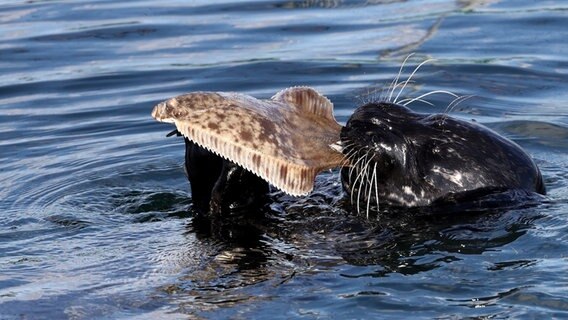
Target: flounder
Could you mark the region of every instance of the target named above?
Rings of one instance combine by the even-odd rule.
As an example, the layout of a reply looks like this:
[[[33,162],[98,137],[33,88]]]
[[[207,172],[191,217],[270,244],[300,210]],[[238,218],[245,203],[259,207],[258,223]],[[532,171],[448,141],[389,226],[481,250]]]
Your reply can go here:
[[[280,91],[269,100],[261,100],[245,94],[221,92],[194,92],[174,97],[155,106],[151,114],[155,119],[162,122],[173,123],[181,134],[198,145],[252,172],[286,193],[295,196],[305,195],[313,191],[316,173],[329,169],[344,165],[346,160],[337,144],[340,140],[341,126],[333,116],[333,103],[311,87],[293,87]]]

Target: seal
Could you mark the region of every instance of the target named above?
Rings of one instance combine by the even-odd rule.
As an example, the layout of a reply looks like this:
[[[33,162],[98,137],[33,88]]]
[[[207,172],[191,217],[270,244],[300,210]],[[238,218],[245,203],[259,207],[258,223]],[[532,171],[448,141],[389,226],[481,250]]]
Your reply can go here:
[[[343,151],[350,161],[352,165],[341,170],[342,183],[345,191],[349,194],[352,203],[366,207],[368,212],[371,205],[384,205],[396,207],[421,207],[476,198],[489,194],[512,190],[519,190],[546,194],[542,176],[539,169],[529,155],[518,145],[481,125],[457,119],[444,114],[419,114],[402,105],[385,101],[368,103],[357,108],[341,132],[341,140],[344,146]]]

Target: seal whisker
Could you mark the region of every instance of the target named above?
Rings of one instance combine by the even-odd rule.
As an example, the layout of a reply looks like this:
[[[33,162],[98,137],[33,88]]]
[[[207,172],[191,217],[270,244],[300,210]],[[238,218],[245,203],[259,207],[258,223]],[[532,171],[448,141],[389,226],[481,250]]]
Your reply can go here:
[[[372,195],[373,187],[373,181],[375,180],[376,174],[376,163],[377,165],[376,161],[373,169],[373,173],[369,182],[368,183],[369,185],[367,199],[367,208],[366,212],[367,220],[369,217],[369,212],[371,199]]]
[[[359,172],[358,172],[356,177],[354,181],[352,177],[355,170],[357,168],[359,168],[359,162],[363,160],[365,156],[362,156],[349,170],[348,176],[348,180],[351,187],[351,190],[350,199],[353,204],[354,190],[356,189],[354,188],[355,184],[356,183],[358,178]]]
[[[359,181],[359,185],[357,195],[357,213],[360,214],[360,199],[361,191],[363,184],[363,179],[360,179]]]
[[[353,149],[350,151],[348,151],[346,155],[357,149],[353,148],[357,145],[352,141],[350,140],[344,140],[346,141],[342,141],[343,149],[344,150]]]
[[[397,88],[401,88],[405,86],[406,85],[406,81],[404,81],[399,83],[395,86],[395,90]],[[408,84],[414,84],[415,82],[414,80],[410,80],[409,78]],[[400,104],[400,102],[396,102],[399,104]]]
[[[399,97],[402,93],[409,82],[418,70],[425,64],[432,61],[435,61],[435,59],[427,59],[418,65],[410,75],[406,81],[404,83],[403,87],[402,87],[397,95],[394,100],[393,103],[397,103]]]
[[[401,65],[398,73],[394,80],[391,83],[390,90],[391,88],[389,96],[387,100],[388,102],[392,102],[392,97],[394,93],[394,91],[398,85],[399,84],[398,81],[400,78],[400,76],[405,65],[408,59],[414,55],[414,53],[410,53],[404,60]]]
[[[472,95],[467,95],[465,96],[460,96],[450,102],[444,111],[441,123],[443,125],[448,117],[450,112],[458,105],[462,102],[474,96]]]
[[[354,183],[353,177],[353,173],[355,169],[356,169],[358,165],[357,166],[358,161],[357,163],[349,168],[348,176],[348,180],[350,185],[353,186],[353,181]]]
[[[459,96],[451,102],[450,103],[446,108],[444,112],[444,114],[448,114],[458,105],[464,101],[468,99],[473,97],[473,95],[467,95],[465,96]]]
[[[363,175],[365,174],[366,166],[369,162],[372,159],[368,159],[370,160],[365,162],[365,161],[361,165],[360,162],[361,160],[366,160],[370,154],[372,150],[368,150],[368,152],[357,162],[358,172],[354,182],[353,181],[353,186],[357,185],[358,181],[362,183],[363,179]],[[355,188],[353,188],[352,191],[351,198],[351,202],[353,202],[353,198],[354,194],[353,192]],[[359,200],[360,192],[360,188],[358,191],[358,198]]]
[[[350,169],[349,174],[349,176],[351,176],[354,170],[359,164],[361,161],[365,159],[365,158],[369,153],[370,152],[366,152],[368,153],[363,156],[358,160],[357,161]],[[364,149],[362,148],[360,149],[359,150],[359,151],[363,151]]]
[[[343,153],[345,150],[352,149],[345,153],[344,154],[344,155],[346,159],[350,156],[347,156],[357,149],[354,148],[354,143],[349,141],[345,141],[343,142],[342,143],[342,147]]]
[[[374,180],[376,196],[377,208],[377,213],[381,212],[380,211],[379,199],[378,182],[377,165],[376,161],[375,163],[374,168]]]
[[[356,158],[358,152],[354,151],[352,154],[347,157],[346,158],[346,164],[344,166],[354,167],[352,166],[354,165],[349,164],[352,160]]]
[[[385,91],[389,90],[390,92],[390,84],[388,87],[385,83],[385,85],[381,86],[378,88],[366,88],[367,93],[363,93],[357,96],[358,97],[361,104],[362,105],[374,102],[375,101],[384,99],[388,93],[389,92],[385,93]]]
[[[421,95],[415,98],[409,99],[404,99],[400,101],[399,100],[399,104],[406,106],[411,103],[418,100],[418,101],[427,102],[421,99],[428,96],[429,96],[433,94],[439,94],[437,93],[443,94],[447,94],[452,96],[455,98],[461,97],[449,91],[443,90],[435,90]],[[403,102],[407,100],[409,100],[408,102],[404,103]],[[429,104],[434,105],[432,104],[428,102]]]
[[[351,149],[344,155],[347,157],[355,152],[359,151],[357,150],[359,149],[355,148],[356,146],[356,144],[353,142],[349,142],[345,144],[343,150],[346,150]]]
[[[353,150],[349,152],[345,155],[345,160],[346,160],[341,166],[341,168],[348,166],[353,167],[353,166],[351,163],[352,161],[356,156],[360,150],[360,149],[358,150]]]
[[[357,151],[350,151],[349,153],[345,155],[345,160],[346,160],[341,166],[342,168],[347,166],[351,167],[352,165],[351,163],[352,161],[355,157],[357,153]]]
[[[361,192],[363,188],[363,184],[365,180],[368,182],[368,173],[367,168],[371,161],[372,161],[372,157],[370,158],[369,158],[362,170],[361,173],[364,175],[362,175],[360,180],[359,181],[359,185],[357,197],[358,209],[358,214],[360,214],[359,205],[360,207],[360,198]]]
[[[367,93],[361,92],[365,89],[362,89],[359,93],[355,95],[355,97],[358,101],[359,105],[363,105],[368,103],[368,98],[371,92],[371,90],[370,88],[366,88]]]
[[[350,166],[348,174],[349,179],[350,183],[352,181],[352,177],[353,173],[358,166],[359,162],[362,161],[362,158],[359,158],[355,163]],[[352,156],[354,156],[359,153],[356,153]]]
[[[423,99],[413,98],[414,99],[406,98],[408,99],[404,99],[400,101],[399,100],[399,104],[406,106],[411,103],[417,101],[427,104],[431,106],[434,106],[434,104],[428,101]],[[408,102],[406,102],[410,100],[412,101]],[[405,102],[407,103],[402,103]]]
[[[387,101],[389,93],[390,93],[391,89],[392,83],[390,84],[384,83],[380,90],[380,94],[378,97],[378,99],[375,99],[369,102],[378,101]]]
[[[357,166],[358,162],[362,160],[363,159],[359,159],[355,164],[350,164],[351,163],[353,158],[355,158],[361,149],[353,149],[348,157],[346,157],[346,160],[344,165],[342,165],[342,168],[346,167],[349,163],[349,166],[348,180],[351,185],[352,179],[352,173],[355,169]]]
[[[355,188],[354,188],[359,176],[360,172],[361,169],[359,163],[367,156],[365,155],[364,155],[357,161],[355,165],[350,168],[349,175],[349,181],[352,188],[351,191],[351,202],[353,202],[354,192]],[[357,174],[355,178],[355,180],[354,181],[352,177],[355,170],[356,168],[357,170]]]

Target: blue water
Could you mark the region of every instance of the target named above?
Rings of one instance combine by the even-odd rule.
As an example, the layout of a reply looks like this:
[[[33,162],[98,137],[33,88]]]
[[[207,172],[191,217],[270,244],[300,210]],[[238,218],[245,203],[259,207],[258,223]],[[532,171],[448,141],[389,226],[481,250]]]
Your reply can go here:
[[[335,318],[568,318],[568,37],[568,3],[564,1],[497,0],[357,1],[141,1],[2,1],[0,3],[0,319],[25,319],[270,318],[330,319]],[[405,94],[412,97],[436,89],[474,96],[451,111],[454,116],[481,122],[522,145],[541,167],[549,193],[547,200],[535,206],[501,211],[479,217],[450,217],[431,220],[369,221],[346,208],[336,171],[318,176],[316,193],[304,198],[292,198],[275,191],[270,212],[255,224],[216,227],[197,223],[192,212],[189,187],[183,172],[183,140],[164,137],[173,127],[155,122],[149,115],[155,102],[190,91],[237,91],[265,99],[287,86],[306,85],[313,86],[334,101],[337,120],[344,123],[358,103],[376,95],[395,77],[403,59],[414,52],[404,76],[426,58],[437,59],[421,68]],[[442,112],[452,99],[443,95],[429,97],[434,106],[414,102],[411,108],[424,112]]]

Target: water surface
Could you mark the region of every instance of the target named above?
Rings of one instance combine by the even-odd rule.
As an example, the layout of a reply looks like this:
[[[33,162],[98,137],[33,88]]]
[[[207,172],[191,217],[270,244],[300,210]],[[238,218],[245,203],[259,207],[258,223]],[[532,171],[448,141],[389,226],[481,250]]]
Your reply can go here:
[[[493,0],[361,1],[60,1],[3,1],[0,6],[0,319],[111,318],[184,318],[191,316],[210,318],[454,318],[473,317],[514,318],[568,317],[568,48],[565,44],[568,6],[564,1]],[[237,91],[265,99],[287,86],[311,85],[334,101],[337,120],[345,122],[359,102],[379,94],[397,73],[403,59],[413,52],[405,77],[424,59],[436,58],[420,70],[405,94],[412,97],[433,90],[445,89],[461,95],[475,95],[452,111],[452,115],[481,122],[523,146],[541,167],[549,193],[548,200],[535,206],[505,210],[485,215],[387,221],[367,220],[346,207],[336,171],[318,176],[316,192],[307,198],[292,198],[275,191],[267,218],[241,225],[211,226],[194,218],[188,184],[183,172],[183,140],[164,137],[172,128],[150,118],[151,107],[159,101],[188,91]],[[415,102],[412,108],[424,112],[443,112],[452,98],[439,95],[429,97],[434,106]]]

